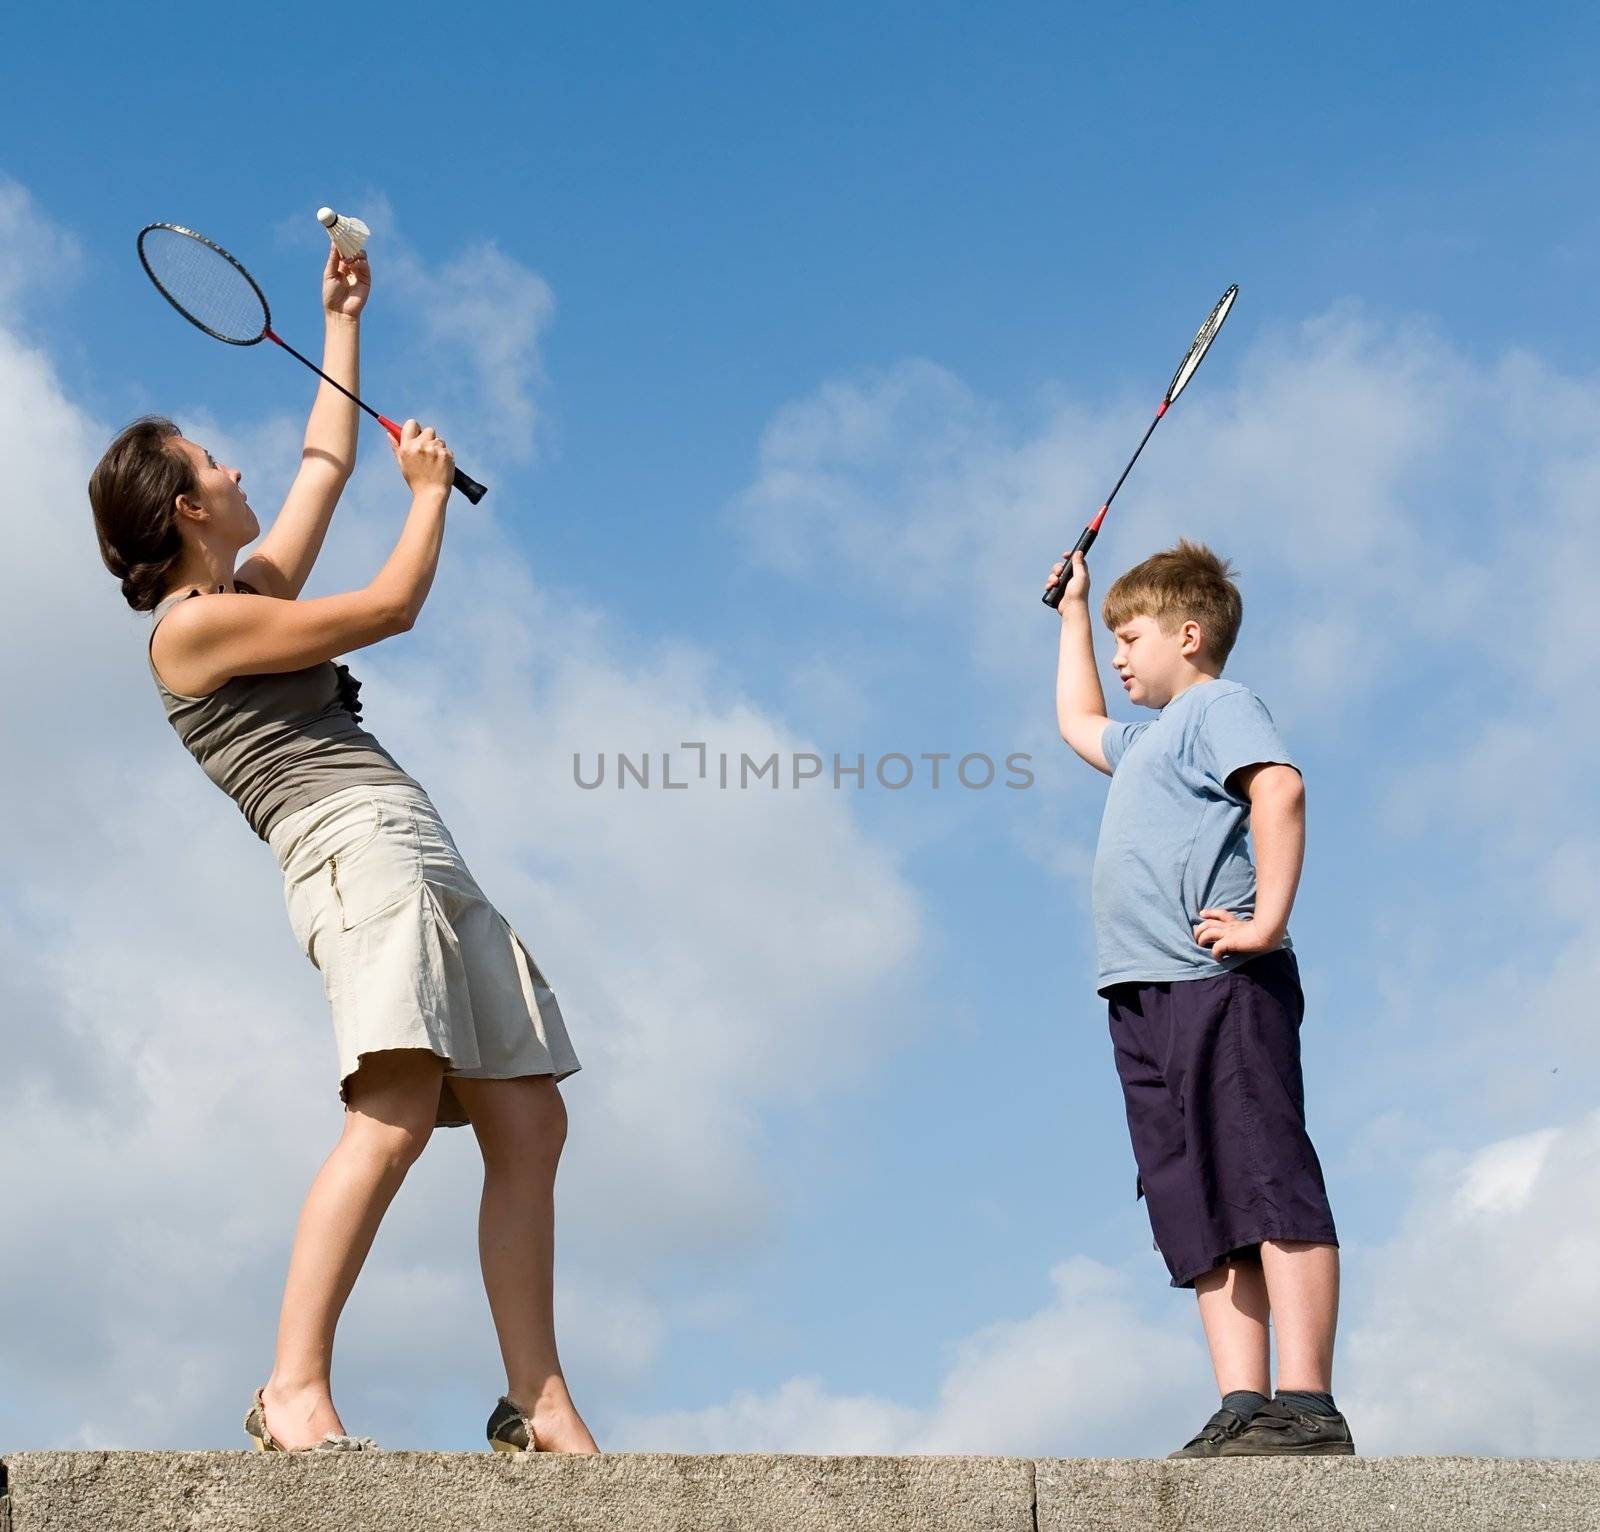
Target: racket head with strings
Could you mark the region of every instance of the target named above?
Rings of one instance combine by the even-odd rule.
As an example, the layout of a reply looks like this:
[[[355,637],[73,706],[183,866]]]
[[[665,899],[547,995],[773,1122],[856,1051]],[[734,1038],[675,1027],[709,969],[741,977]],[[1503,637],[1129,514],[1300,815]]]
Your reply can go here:
[[[224,248],[193,230],[171,223],[153,223],[140,230],[137,240],[139,258],[148,277],[160,293],[184,318],[208,335],[230,345],[245,346],[257,344],[269,335],[271,323],[270,309],[264,293],[244,266]]]
[[[1147,441],[1171,405],[1191,380],[1235,303],[1239,291],[1238,284],[1231,284],[1213,308],[1200,328],[1174,375],[1154,419],[1107,499],[1081,534],[1072,551],[1086,553],[1095,540],[1111,504],[1139,457]],[[1072,558],[1069,552],[1060,577],[1050,583],[1042,598],[1044,604],[1052,608],[1059,608],[1063,593],[1072,575]]]
[[[1174,375],[1163,403],[1170,406],[1190,381],[1231,310],[1238,295],[1238,284],[1233,284],[1228,287],[1198,331],[1194,340]]]

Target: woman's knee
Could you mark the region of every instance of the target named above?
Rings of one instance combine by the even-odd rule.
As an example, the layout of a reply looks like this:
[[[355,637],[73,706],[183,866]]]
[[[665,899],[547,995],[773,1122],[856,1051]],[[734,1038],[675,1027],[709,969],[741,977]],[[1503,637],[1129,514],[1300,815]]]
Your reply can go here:
[[[347,1084],[346,1135],[400,1169],[408,1167],[423,1151],[436,1124],[444,1061],[426,1050],[404,1049],[365,1054]]]
[[[373,1118],[353,1106],[347,1109],[344,1132],[340,1143],[384,1175],[403,1177],[420,1156],[431,1136],[433,1119],[382,1120]]]
[[[564,1101],[554,1079],[548,1076],[505,1081],[470,1082],[471,1096],[463,1094],[486,1164],[524,1165],[532,1161],[555,1161],[560,1157],[567,1135],[568,1119]]]

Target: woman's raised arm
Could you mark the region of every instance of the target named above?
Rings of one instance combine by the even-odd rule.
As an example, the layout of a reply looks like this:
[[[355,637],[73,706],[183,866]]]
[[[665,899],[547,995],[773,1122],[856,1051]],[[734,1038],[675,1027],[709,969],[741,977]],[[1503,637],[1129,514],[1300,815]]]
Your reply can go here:
[[[325,382],[320,383],[307,424],[300,466],[277,519],[235,576],[268,595],[289,599],[299,596],[319,553],[334,509],[355,465],[359,418],[356,404]],[[321,285],[326,328],[322,371],[359,395],[359,318],[371,291],[370,269],[365,251],[347,261],[331,243]]]

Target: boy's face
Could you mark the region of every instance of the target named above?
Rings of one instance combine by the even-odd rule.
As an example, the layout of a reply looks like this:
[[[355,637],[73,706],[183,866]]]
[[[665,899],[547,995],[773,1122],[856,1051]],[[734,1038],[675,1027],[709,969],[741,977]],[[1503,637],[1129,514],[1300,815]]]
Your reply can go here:
[[[1165,632],[1153,616],[1141,615],[1127,620],[1115,629],[1116,648],[1111,661],[1131,702],[1156,709],[1163,708],[1177,693],[1195,680],[1195,665],[1201,650],[1202,634],[1198,624],[1192,620],[1176,625],[1172,632]]]

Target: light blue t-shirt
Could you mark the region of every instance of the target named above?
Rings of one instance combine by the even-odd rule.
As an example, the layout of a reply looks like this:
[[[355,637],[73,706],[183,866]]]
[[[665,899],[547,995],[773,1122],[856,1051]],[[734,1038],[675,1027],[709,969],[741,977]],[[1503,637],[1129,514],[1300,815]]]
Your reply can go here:
[[[1092,875],[1099,992],[1116,983],[1179,981],[1215,976],[1249,960],[1245,954],[1215,959],[1193,939],[1201,908],[1221,908],[1246,917],[1254,912],[1256,873],[1248,848],[1249,800],[1227,790],[1230,773],[1257,763],[1293,764],[1265,705],[1244,686],[1222,679],[1192,685],[1146,723],[1110,723],[1103,733],[1102,748],[1112,773]]]

